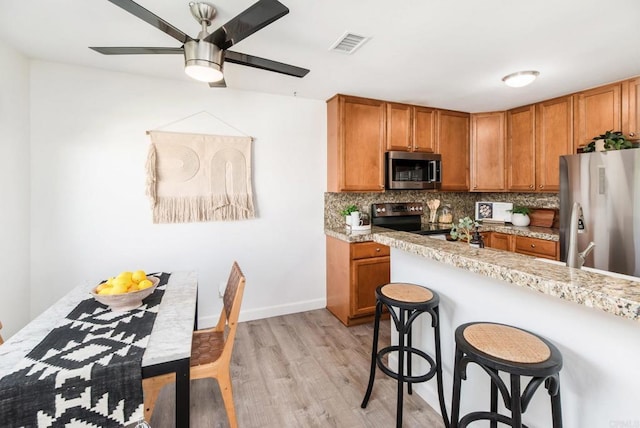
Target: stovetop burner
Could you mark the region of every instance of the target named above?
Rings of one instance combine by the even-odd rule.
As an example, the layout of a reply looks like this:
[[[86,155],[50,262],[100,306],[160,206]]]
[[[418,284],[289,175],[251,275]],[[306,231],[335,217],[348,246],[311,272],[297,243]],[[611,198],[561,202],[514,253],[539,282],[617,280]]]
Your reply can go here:
[[[423,235],[440,234],[446,234],[450,232],[451,228],[451,224],[422,224],[422,214],[424,211],[422,203],[383,203],[379,204],[372,204],[371,209],[371,214],[372,224],[381,227]]]

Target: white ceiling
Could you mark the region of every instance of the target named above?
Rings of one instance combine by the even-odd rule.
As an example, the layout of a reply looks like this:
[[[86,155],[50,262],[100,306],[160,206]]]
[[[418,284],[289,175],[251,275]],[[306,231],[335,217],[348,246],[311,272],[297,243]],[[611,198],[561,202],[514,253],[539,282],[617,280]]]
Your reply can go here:
[[[307,68],[312,71],[302,79],[232,64],[225,64],[226,82],[232,88],[325,100],[339,93],[474,112],[506,109],[554,97],[640,74],[640,1],[636,0],[341,0],[280,0],[291,10],[289,14],[234,46],[233,50]],[[186,81],[182,58],[177,55],[104,56],[90,50],[88,46],[180,46],[176,40],[105,0],[1,0],[0,5],[0,39],[32,58]],[[197,36],[200,27],[190,14],[187,0],[139,0],[139,4],[193,37]],[[251,5],[255,0],[214,0],[218,15],[209,29],[215,29]],[[329,48],[346,30],[372,38],[353,55],[330,52]],[[505,74],[528,69],[538,70],[541,74],[533,84],[524,88],[507,88],[500,80]],[[215,96],[216,91],[201,83],[193,82]]]

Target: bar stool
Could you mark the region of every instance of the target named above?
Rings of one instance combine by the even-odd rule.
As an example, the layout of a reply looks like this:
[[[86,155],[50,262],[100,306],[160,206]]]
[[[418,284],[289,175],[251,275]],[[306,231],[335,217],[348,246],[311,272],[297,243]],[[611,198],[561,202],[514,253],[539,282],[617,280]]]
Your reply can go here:
[[[456,348],[455,357],[451,428],[465,428],[471,421],[488,420],[491,428],[496,428],[499,422],[515,428],[523,428],[522,416],[539,386],[543,383],[551,398],[553,428],[562,428],[559,374],[562,367],[562,355],[554,345],[545,339],[525,330],[497,323],[471,322],[459,326],[455,333]],[[491,391],[490,412],[478,411],[470,413],[459,419],[461,385],[462,379],[466,379],[466,366],[472,362],[477,364],[491,377]],[[506,406],[511,413],[511,418],[498,413],[498,389]],[[510,374],[510,392],[498,373],[503,372]],[[521,393],[521,375],[532,378]]]
[[[376,305],[370,375],[367,390],[361,407],[365,408],[371,395],[375,377],[376,364],[387,375],[397,380],[397,404],[396,427],[402,427],[403,394],[404,383],[407,383],[408,393],[412,395],[412,384],[426,381],[436,376],[441,411],[445,426],[449,428],[449,423],[444,398],[442,375],[439,321],[439,297],[437,293],[419,285],[404,283],[390,283],[377,287],[376,292]],[[435,360],[425,352],[412,346],[411,328],[412,324],[422,313],[430,313],[435,339]],[[398,332],[398,345],[389,346],[378,351],[379,326],[383,305],[387,307]],[[412,355],[420,357],[429,364],[429,370],[424,375],[412,375]],[[383,363],[383,357],[387,354],[397,351],[398,355],[398,371],[394,372]],[[404,368],[405,356],[407,360],[407,366],[406,375]]]

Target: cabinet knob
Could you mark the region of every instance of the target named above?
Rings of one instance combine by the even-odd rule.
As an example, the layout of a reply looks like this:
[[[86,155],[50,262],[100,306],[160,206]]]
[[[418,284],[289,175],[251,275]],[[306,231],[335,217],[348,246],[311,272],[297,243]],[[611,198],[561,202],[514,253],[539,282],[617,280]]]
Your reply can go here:
[[[529,186],[530,189],[533,189],[534,187],[533,183],[532,185],[531,183]]]
[[[376,248],[376,252],[380,252],[380,248]]]
[[[636,134],[634,132],[630,132],[629,135],[630,137],[634,137]]]
[[[539,188],[542,189],[545,187],[543,185],[539,185]]]
[[[536,247],[535,244],[530,244],[531,248],[535,248]]]

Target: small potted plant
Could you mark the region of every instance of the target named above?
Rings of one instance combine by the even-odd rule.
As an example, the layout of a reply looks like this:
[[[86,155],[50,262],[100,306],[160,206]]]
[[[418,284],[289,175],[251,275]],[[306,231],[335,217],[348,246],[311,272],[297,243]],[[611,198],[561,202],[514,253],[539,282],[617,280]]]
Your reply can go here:
[[[585,147],[583,148],[583,152],[603,151],[610,150],[619,150],[633,148],[634,144],[630,141],[619,131],[612,132],[611,129],[604,134],[594,137],[590,143]]]
[[[475,227],[480,225],[468,216],[460,219],[457,225],[453,225],[450,232],[450,236],[455,240],[465,241],[469,244],[473,235],[473,231]]]
[[[358,207],[355,205],[349,205],[339,213],[345,217],[345,221],[347,225],[351,225],[351,213],[359,211]]]
[[[515,226],[527,226],[530,224],[530,220],[529,215],[531,211],[529,207],[517,205],[514,205],[512,209],[510,210],[512,214],[511,217],[511,223]]]

